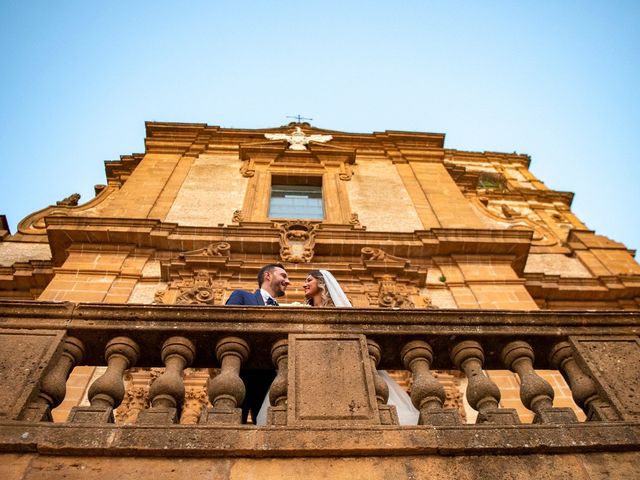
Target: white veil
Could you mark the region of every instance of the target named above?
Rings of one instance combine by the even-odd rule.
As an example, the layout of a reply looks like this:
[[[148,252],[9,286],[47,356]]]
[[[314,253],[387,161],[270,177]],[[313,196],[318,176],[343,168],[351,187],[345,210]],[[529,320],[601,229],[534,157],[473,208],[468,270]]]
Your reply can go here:
[[[352,305],[339,284],[333,275],[329,271],[325,270],[319,270],[323,277],[328,290],[330,296],[333,302],[336,307],[344,307],[351,308]]]

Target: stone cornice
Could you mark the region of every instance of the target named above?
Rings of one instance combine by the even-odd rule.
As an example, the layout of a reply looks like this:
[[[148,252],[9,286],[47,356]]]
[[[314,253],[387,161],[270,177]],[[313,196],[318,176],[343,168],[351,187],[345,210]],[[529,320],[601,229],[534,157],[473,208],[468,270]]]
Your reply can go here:
[[[516,163],[528,168],[529,168],[531,160],[530,156],[526,154],[508,153],[488,151],[478,152],[453,149],[445,149],[444,152],[447,159],[454,163],[456,159],[468,162],[493,163],[510,164]]]
[[[52,260],[31,260],[27,262],[17,262],[10,266],[0,266],[0,296],[27,299],[34,299],[43,291],[54,275]]]
[[[577,301],[602,301],[633,300],[640,297],[640,276],[635,275],[602,276],[595,278],[572,278],[540,273],[524,273],[526,289],[530,292],[534,299]]]
[[[386,427],[280,427],[258,428],[251,426],[161,425],[99,425],[34,423],[14,421],[0,422],[0,448],[3,452],[26,453],[38,453],[55,457],[65,456],[160,457],[218,458],[241,457],[341,457],[377,456],[417,458],[421,455],[448,456],[508,455],[516,461],[519,455],[538,456],[546,454],[586,454],[599,451],[632,452],[640,450],[639,422],[633,422],[538,425],[490,425]]]
[[[257,222],[221,227],[187,227],[155,220],[78,217],[46,217],[47,232],[55,265],[60,266],[65,260],[69,246],[74,243],[93,244],[133,245],[137,247],[168,251],[183,252],[204,248],[216,241],[228,242],[231,246],[231,252],[256,253],[272,253],[276,257],[280,249],[279,233],[270,222]],[[523,272],[530,246],[532,232],[519,230],[459,229],[435,229],[410,233],[373,232],[340,225],[321,224],[315,235],[316,255],[332,255],[336,242],[340,243],[340,255],[359,257],[363,247],[384,248],[389,245],[389,254],[411,258],[428,258],[435,255],[457,254],[511,256],[517,272]]]
[[[548,190],[542,190],[523,188],[499,191],[483,190],[477,194],[494,200],[498,199],[502,200],[525,201],[537,201],[547,203],[559,202],[570,208],[574,197],[574,192],[568,192]]]

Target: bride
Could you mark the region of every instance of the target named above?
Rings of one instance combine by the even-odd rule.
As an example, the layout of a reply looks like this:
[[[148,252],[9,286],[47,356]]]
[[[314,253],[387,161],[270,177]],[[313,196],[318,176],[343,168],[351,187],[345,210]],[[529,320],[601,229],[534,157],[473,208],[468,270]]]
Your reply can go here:
[[[311,307],[327,307],[352,308],[351,304],[334,276],[328,270],[312,270],[308,275],[303,285],[306,300]],[[388,404],[396,406],[400,425],[414,425],[418,423],[419,412],[413,405],[407,393],[388,375],[386,371],[377,371],[387,384],[389,389]],[[266,413],[269,403],[267,394],[256,420],[256,425],[264,425],[266,421]]]

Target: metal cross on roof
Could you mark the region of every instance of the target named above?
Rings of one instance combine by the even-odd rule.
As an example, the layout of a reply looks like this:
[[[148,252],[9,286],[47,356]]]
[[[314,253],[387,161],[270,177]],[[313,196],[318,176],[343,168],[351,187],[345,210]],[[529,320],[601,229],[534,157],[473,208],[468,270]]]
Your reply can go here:
[[[297,121],[297,123],[302,123],[302,120],[310,121],[314,119],[312,118],[303,117],[299,114],[295,116],[286,116],[286,118],[290,118],[298,120]]]

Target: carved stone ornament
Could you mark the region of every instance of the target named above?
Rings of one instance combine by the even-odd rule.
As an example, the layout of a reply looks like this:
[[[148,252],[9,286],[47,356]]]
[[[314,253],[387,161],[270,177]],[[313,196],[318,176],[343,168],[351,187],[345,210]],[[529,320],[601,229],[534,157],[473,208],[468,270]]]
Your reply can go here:
[[[349,222],[350,224],[355,226],[356,227],[361,227],[361,225],[358,214],[356,213],[352,213],[350,216]]]
[[[126,390],[124,400],[115,412],[115,418],[117,423],[132,424],[136,422],[139,413],[143,410],[149,407],[148,392],[148,387],[129,385]]]
[[[73,193],[73,194],[67,197],[62,200],[56,202],[56,205],[61,206],[77,206],[81,197],[81,195],[77,193]]]
[[[249,178],[254,176],[255,174],[255,165],[253,161],[251,160],[244,160],[240,168],[240,172],[243,177]]]
[[[277,225],[280,229],[280,256],[282,261],[296,263],[309,263],[314,256],[315,234],[318,224],[314,224],[304,221],[293,221]]]
[[[234,223],[239,223],[243,221],[245,219],[241,210],[236,210],[233,212],[232,221]]]
[[[186,389],[185,394],[184,403],[180,420],[180,424],[197,424],[203,409],[207,407],[208,401],[206,386],[199,388],[192,388]]]
[[[307,149],[306,145],[310,142],[317,142],[324,143],[330,141],[333,137],[330,135],[306,135],[299,126],[296,126],[294,130],[291,134],[264,134],[266,139],[273,140],[286,140],[289,144],[289,149],[292,150],[302,151]]]
[[[177,304],[191,304],[212,305],[221,303],[224,292],[220,290],[214,290],[212,279],[208,272],[204,271],[197,271],[192,279],[185,281],[180,289],[180,293],[175,302]]]
[[[353,170],[350,165],[345,163],[341,163],[340,168],[339,175],[339,179],[345,181],[350,181],[353,175]]]
[[[492,201],[485,197],[478,197],[475,204],[482,213],[493,220],[498,221],[502,227],[519,230],[533,230],[532,245],[537,246],[552,246],[557,244],[561,240],[538,214],[527,205],[522,203],[517,205],[517,209],[505,203],[500,203]]]
[[[415,305],[409,297],[409,292],[406,286],[398,283],[394,277],[389,275],[384,275],[379,283],[378,303],[381,307],[401,309],[411,309],[415,308]]]
[[[155,292],[154,297],[153,304],[164,304],[164,297],[166,292],[166,288],[161,288]]]
[[[506,204],[502,204],[501,206],[502,214],[503,214],[505,218],[509,219],[520,216],[522,214],[516,210],[512,208]]]
[[[404,264],[408,261],[406,259],[389,254],[379,248],[369,247],[363,247],[361,250],[361,257],[363,261],[371,261],[392,262],[396,262]]]
[[[214,242],[206,247],[192,251],[184,252],[179,255],[179,258],[194,257],[229,257],[230,255],[231,245],[227,242]]]

